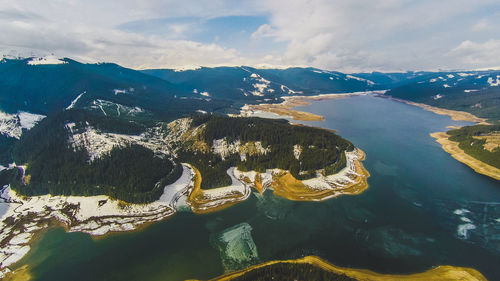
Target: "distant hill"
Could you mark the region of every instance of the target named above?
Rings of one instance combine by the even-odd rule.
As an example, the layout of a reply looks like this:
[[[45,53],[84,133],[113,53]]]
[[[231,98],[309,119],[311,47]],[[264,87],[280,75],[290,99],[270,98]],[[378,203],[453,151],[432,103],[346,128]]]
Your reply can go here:
[[[84,64],[68,58],[61,59],[26,58],[22,59],[1,59],[0,64],[0,110],[7,113],[16,113],[20,111],[48,115],[69,108],[85,108],[109,114],[137,111],[144,113],[150,118],[163,119],[171,119],[200,110],[211,112],[235,112],[245,103],[280,102],[282,96],[295,95],[305,95],[372,90],[376,86],[373,82],[356,76],[310,68],[268,69],[257,69],[249,67],[221,67],[182,71],[165,69],[138,71],[110,63]]]
[[[469,112],[480,117],[487,118],[491,120],[500,120],[500,71],[467,71],[465,72],[448,72],[422,73],[413,78],[401,81],[393,85],[387,94],[394,97],[444,108]]]
[[[373,90],[374,83],[365,79],[337,72],[324,71],[319,69],[311,68],[265,69],[258,69],[245,66],[240,67],[228,67],[202,68],[194,70],[178,71],[170,69],[158,69],[144,70],[143,72],[160,78],[177,85],[183,89],[201,97],[205,96],[236,101],[267,101],[278,100],[280,96],[297,95],[313,95],[320,94]]]
[[[227,103],[215,101],[209,102],[202,99],[187,101],[177,97],[187,95],[183,89],[169,82],[147,74],[111,63],[85,64],[69,59],[62,59],[56,64],[30,64],[31,58],[25,59],[2,59],[0,65],[0,110],[9,113],[14,113],[22,111],[47,115],[60,111],[68,107],[91,107],[97,101],[104,101],[134,108],[138,107],[144,110],[150,111],[162,118],[173,118],[183,113],[192,112],[199,109],[208,110],[213,110],[221,106],[227,106]]]

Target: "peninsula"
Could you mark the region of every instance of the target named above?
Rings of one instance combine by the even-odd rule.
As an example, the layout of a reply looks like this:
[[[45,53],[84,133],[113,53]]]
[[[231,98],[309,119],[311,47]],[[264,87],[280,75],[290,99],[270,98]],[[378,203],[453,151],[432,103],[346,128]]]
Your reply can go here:
[[[331,131],[299,125],[293,125],[284,120],[232,117],[201,114],[146,128],[122,124],[129,121],[114,120],[113,130],[106,127],[110,119],[76,111],[68,111],[45,119],[40,124],[25,134],[14,150],[14,157],[25,165],[12,165],[0,172],[2,183],[0,202],[7,208],[2,214],[0,237],[0,253],[1,275],[8,274],[10,267],[28,253],[32,239],[36,234],[50,226],[64,226],[68,232],[84,232],[97,237],[116,232],[130,231],[170,217],[179,211],[191,211],[195,213],[207,213],[224,209],[247,199],[254,189],[261,193],[271,189],[276,195],[292,200],[321,201],[337,196],[359,194],[367,188],[368,171],[362,165],[365,155],[363,151]],[[61,173],[59,163],[63,158],[65,163]],[[147,162],[156,166],[149,170]],[[133,158],[136,162],[128,162],[127,158]],[[99,177],[103,172],[107,173],[105,178]],[[131,171],[122,175],[119,171]]]

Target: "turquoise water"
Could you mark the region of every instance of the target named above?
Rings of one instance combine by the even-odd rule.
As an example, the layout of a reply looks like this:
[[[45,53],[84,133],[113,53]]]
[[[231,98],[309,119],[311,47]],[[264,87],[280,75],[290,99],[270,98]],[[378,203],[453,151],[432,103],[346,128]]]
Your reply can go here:
[[[224,211],[206,215],[182,213],[137,232],[113,235],[95,241],[89,235],[78,233],[65,233],[62,228],[51,229],[43,236],[30,254],[18,264],[29,264],[35,280],[181,280],[191,278],[209,279],[224,272],[219,250],[211,241],[225,229],[245,222],[251,226],[251,242],[245,234],[245,245],[255,245],[260,261],[301,257],[305,255],[318,255],[337,265],[369,269],[386,273],[411,273],[425,270],[437,265],[444,264],[476,268],[491,280],[500,280],[500,182],[478,174],[451,157],[428,134],[432,132],[444,131],[446,126],[466,124],[388,99],[362,96],[338,100],[320,101],[299,109],[326,116],[325,122],[303,122],[306,124],[334,129],[367,153],[366,167],[371,173],[368,190],[359,196],[344,196],[320,203],[287,201],[267,192],[263,196],[255,195],[245,202]],[[466,232],[466,237],[458,232],[459,226],[468,225],[476,228]]]

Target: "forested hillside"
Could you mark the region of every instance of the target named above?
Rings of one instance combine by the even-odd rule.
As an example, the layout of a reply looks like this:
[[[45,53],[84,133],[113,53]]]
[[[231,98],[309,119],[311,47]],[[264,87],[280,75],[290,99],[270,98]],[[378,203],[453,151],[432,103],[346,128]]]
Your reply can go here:
[[[12,188],[24,195],[40,195],[44,194],[65,195],[106,195],[129,202],[139,203],[150,202],[159,198],[165,185],[173,182],[179,177],[182,170],[180,166],[167,158],[157,156],[150,150],[142,146],[134,145],[113,148],[110,152],[100,158],[90,161],[88,153],[83,147],[74,147],[69,143],[70,133],[66,125],[72,122],[76,124],[72,130],[76,131],[90,125],[103,131],[126,134],[139,134],[145,130],[143,125],[130,121],[99,116],[82,110],[70,110],[48,117],[31,130],[23,134],[13,151],[13,157],[16,163],[26,163],[27,167],[24,178],[19,178],[12,182]]]
[[[143,203],[157,200],[163,192],[163,188],[180,177],[182,170],[180,163],[189,162],[201,172],[203,189],[231,185],[231,179],[227,173],[228,168],[237,166],[242,171],[253,170],[263,172],[267,169],[277,168],[290,171],[295,178],[302,179],[314,177],[319,169],[325,176],[336,172],[346,166],[345,151],[350,151],[354,148],[351,143],[330,131],[298,125],[290,125],[288,121],[257,118],[238,118],[207,114],[192,115],[189,128],[181,128],[182,138],[171,137],[178,133],[165,123],[146,122],[102,115],[84,109],[70,109],[47,117],[31,130],[24,132],[9,155],[17,164],[26,164],[26,171],[14,167],[18,177],[11,179],[12,188],[24,195],[52,194],[57,195],[108,195],[128,202]]]
[[[243,102],[271,102],[282,96],[295,95],[310,95],[326,93],[337,93],[372,90],[374,85],[371,81],[350,75],[337,72],[325,71],[313,68],[266,69],[259,69],[246,66],[240,67],[226,67],[204,68],[193,70],[178,71],[169,69],[158,69],[144,70],[143,72],[163,79],[178,86],[200,98],[208,96],[214,98]]]
[[[326,175],[332,174],[345,167],[346,161],[344,151],[351,151],[354,147],[351,143],[332,132],[326,130],[304,126],[290,124],[285,120],[277,120],[257,118],[235,118],[210,115],[199,115],[193,119],[193,126],[203,125],[201,132],[193,139],[188,140],[179,155],[181,160],[192,164],[200,170],[203,179],[202,184],[203,188],[208,188],[229,185],[231,181],[225,170],[234,165],[243,171],[252,170],[263,172],[267,169],[277,168],[290,171],[295,178],[302,179],[307,179],[315,176],[317,170],[323,169]],[[222,139],[227,146],[237,143],[241,148],[250,144],[261,146],[264,151],[259,153],[246,152],[243,158],[240,150],[231,150],[227,147],[227,155],[223,158],[213,150],[205,151],[194,148],[193,143],[201,141],[208,147],[213,147],[216,140],[219,144]]]
[[[88,107],[100,100],[124,106],[150,111],[156,119],[174,119],[180,115],[186,115],[197,110],[213,111],[231,106],[230,102],[214,99],[210,100],[195,98],[177,98],[187,94],[183,89],[162,79],[111,63],[85,64],[69,59],[62,59],[59,64],[36,65],[29,65],[30,58],[26,59],[2,59],[0,65],[0,111],[11,113],[22,111],[47,115],[60,111],[68,107]]]
[[[266,281],[270,280],[277,281],[302,280],[329,281],[356,281],[356,279],[351,278],[343,274],[338,274],[307,263],[277,263],[253,269],[237,277],[231,278],[232,281]]]
[[[452,141],[459,142],[459,147],[468,154],[481,161],[497,168],[500,168],[500,125],[478,125],[474,126],[468,126],[446,132],[452,137],[448,138]]]
[[[477,116],[489,119],[494,122],[500,119],[500,71],[476,71],[474,72],[450,72],[422,73],[414,78],[393,85],[387,94],[394,97],[448,109],[463,111],[469,112]]]

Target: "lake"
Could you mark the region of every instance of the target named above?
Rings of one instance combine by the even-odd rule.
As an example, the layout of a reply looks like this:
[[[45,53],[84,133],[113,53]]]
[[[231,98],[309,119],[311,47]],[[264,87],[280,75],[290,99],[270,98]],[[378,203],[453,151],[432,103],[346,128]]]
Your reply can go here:
[[[180,213],[169,219],[135,232],[111,235],[101,239],[92,239],[89,235],[80,233],[67,233],[61,228],[50,229],[35,243],[32,251],[16,265],[28,264],[35,280],[183,280],[191,278],[208,279],[224,273],[221,248],[213,240],[223,230],[242,223],[251,225],[251,238],[255,244],[259,261],[296,258],[306,255],[317,255],[337,265],[369,269],[385,273],[411,273],[423,271],[437,265],[450,265],[472,267],[478,270],[491,280],[500,280],[500,182],[478,174],[443,151],[429,133],[446,130],[446,126],[467,124],[389,99],[370,96],[355,96],[343,99],[318,101],[298,109],[325,116],[324,122],[300,122],[309,125],[333,129],[367,153],[367,160],[363,163],[371,174],[368,191],[356,196],[343,196],[322,202],[293,202],[274,196],[271,191],[262,195],[254,194],[245,202],[220,212],[204,215]]]

